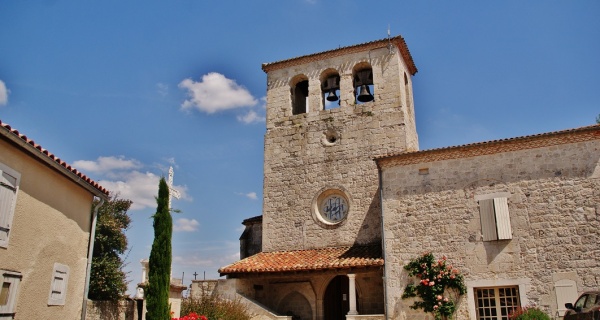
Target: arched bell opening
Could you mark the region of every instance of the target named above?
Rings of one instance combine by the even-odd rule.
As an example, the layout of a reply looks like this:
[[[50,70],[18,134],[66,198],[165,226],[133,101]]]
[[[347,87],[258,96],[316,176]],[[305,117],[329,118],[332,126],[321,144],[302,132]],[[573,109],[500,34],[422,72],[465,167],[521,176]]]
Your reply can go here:
[[[336,70],[332,69],[326,69],[322,74],[320,78],[321,82],[321,85],[323,109],[326,110],[336,108],[340,106],[340,75]]]
[[[309,112],[308,111],[308,106],[309,82],[307,77],[303,75],[298,75],[292,79],[290,85],[292,108],[292,114],[295,115]]]
[[[374,87],[372,67],[367,63],[362,63],[355,66],[353,73],[353,80],[354,92],[356,104],[360,104],[372,101],[374,100]]]

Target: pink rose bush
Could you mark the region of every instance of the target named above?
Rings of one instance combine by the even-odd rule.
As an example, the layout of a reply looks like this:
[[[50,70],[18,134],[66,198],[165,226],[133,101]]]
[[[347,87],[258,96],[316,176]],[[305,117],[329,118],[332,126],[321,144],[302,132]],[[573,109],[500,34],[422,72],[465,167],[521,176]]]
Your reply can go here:
[[[410,262],[403,268],[408,271],[409,276],[417,278],[419,284],[413,283],[407,285],[402,296],[403,299],[417,297],[421,299],[414,302],[411,309],[422,309],[426,312],[432,313],[436,320],[446,319],[450,318],[456,309],[456,303],[461,295],[466,294],[466,288],[463,277],[456,268],[449,264],[445,256],[438,260],[430,253],[426,253]]]
[[[183,317],[179,318],[173,318],[170,320],[208,320],[206,316],[202,315],[198,315],[197,313],[193,312],[191,312],[191,313]]]

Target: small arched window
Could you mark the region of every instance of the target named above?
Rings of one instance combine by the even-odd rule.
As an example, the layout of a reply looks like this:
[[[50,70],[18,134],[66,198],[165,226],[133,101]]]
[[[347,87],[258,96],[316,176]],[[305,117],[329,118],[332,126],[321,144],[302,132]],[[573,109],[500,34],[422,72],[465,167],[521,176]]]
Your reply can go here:
[[[308,94],[309,82],[307,78],[302,76],[296,78],[293,82],[294,83],[291,89],[292,111],[293,115],[305,113],[308,111],[308,104],[307,100],[308,98]]]
[[[358,65],[355,69],[353,80],[355,98],[357,104],[373,101],[374,99],[374,91],[373,74],[371,66],[362,66]]]
[[[325,110],[340,107],[340,77],[338,72],[332,69],[329,69],[324,72],[321,77],[321,82],[322,96],[323,106]]]

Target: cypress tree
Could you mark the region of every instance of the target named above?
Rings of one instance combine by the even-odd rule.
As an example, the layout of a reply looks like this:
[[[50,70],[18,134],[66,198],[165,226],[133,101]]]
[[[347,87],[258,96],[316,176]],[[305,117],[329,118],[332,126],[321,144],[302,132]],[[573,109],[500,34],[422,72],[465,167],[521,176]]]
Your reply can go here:
[[[160,178],[157,202],[157,210],[154,216],[153,226],[155,235],[149,259],[149,264],[148,285],[146,289],[146,297],[147,307],[146,320],[167,320],[171,319],[170,315],[169,294],[170,284],[171,262],[172,258],[171,253],[172,220],[169,209],[169,188],[164,178]]]

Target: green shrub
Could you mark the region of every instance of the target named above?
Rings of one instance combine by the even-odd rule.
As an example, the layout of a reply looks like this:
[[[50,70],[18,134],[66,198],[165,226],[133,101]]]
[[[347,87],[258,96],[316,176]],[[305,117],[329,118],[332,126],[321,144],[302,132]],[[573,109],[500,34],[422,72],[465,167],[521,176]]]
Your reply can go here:
[[[217,295],[204,294],[199,298],[186,298],[182,299],[181,312],[182,315],[193,312],[204,315],[210,320],[250,320],[250,315],[246,306],[239,300],[230,300],[222,298]]]
[[[517,308],[514,312],[509,315],[509,320],[551,320],[551,318],[541,310],[535,307],[524,307],[522,308]]]

